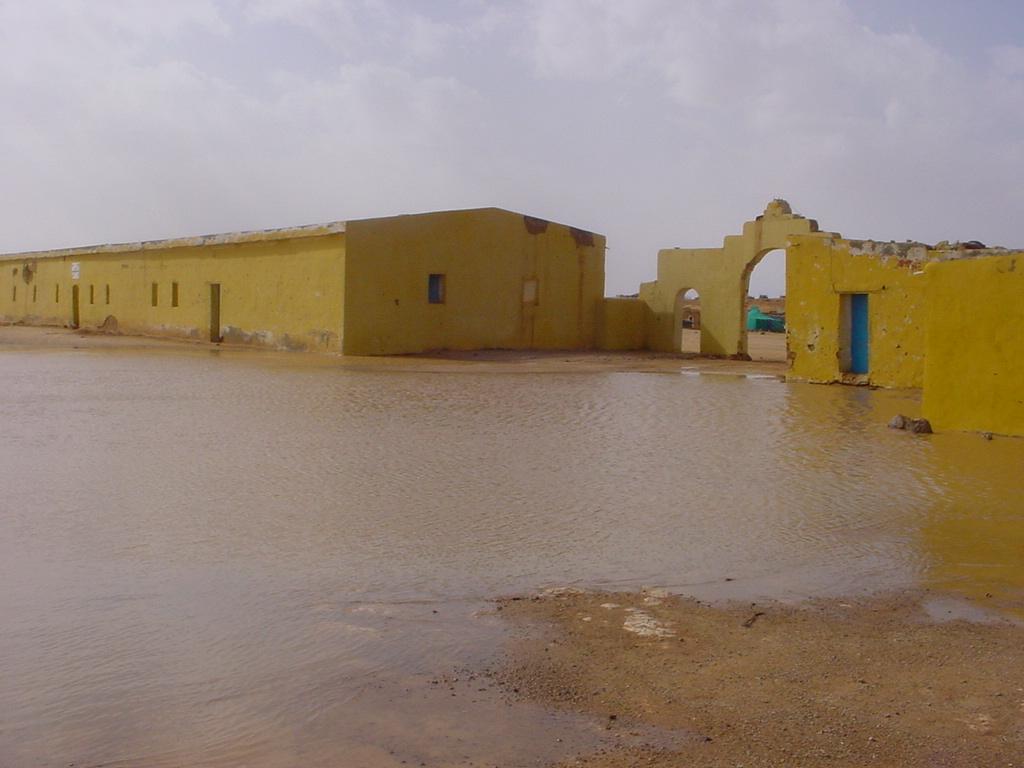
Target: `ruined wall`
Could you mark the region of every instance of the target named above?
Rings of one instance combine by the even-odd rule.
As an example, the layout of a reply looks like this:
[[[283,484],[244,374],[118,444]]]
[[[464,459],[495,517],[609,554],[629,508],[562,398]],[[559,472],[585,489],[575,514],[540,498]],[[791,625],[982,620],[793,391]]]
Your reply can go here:
[[[677,300],[682,292],[693,289],[700,294],[701,324],[701,355],[747,357],[747,340],[743,307],[747,293],[750,271],[768,251],[787,247],[791,236],[817,234],[817,223],[793,213],[785,200],[773,200],[756,220],[744,223],[741,234],[725,236],[722,248],[682,249],[676,248],[659,250],[657,280],[641,285],[640,296],[648,305],[651,313],[647,342],[650,349],[676,353],[680,350],[681,326]],[[828,233],[819,233],[817,237],[826,237]]]
[[[242,342],[282,348],[339,351],[342,325],[345,241],[343,227],[332,226],[76,249],[9,256],[0,260],[0,319],[10,323],[72,325],[74,286],[78,287],[79,325],[84,328],[97,328],[113,317],[119,330],[129,333],[210,339],[211,283],[220,283],[220,331],[226,342]]]
[[[596,346],[599,308],[603,299],[605,242],[603,236],[498,209],[479,209],[348,222],[344,353],[349,354],[395,354],[444,349],[461,350],[491,348],[524,349],[584,349]],[[428,281],[431,274],[444,275],[444,303],[428,302]]]
[[[794,236],[787,252],[787,333],[791,365],[788,378],[816,382],[853,381],[886,387],[922,387],[926,347],[924,263],[939,256],[920,244],[875,243],[832,238]],[[863,376],[844,374],[840,360],[843,343],[842,294],[868,293],[870,372]]]
[[[601,306],[597,344],[600,349],[612,351],[637,350],[644,349],[646,344],[647,324],[649,311],[646,303],[638,298],[618,297],[604,299]]]
[[[738,320],[742,300],[740,282],[743,265],[723,248],[708,249],[665,249],[658,252],[657,280],[643,294],[649,299],[651,315],[648,342],[652,349],[668,352],[679,352],[681,342],[681,325],[678,321],[677,300],[680,293],[693,289],[699,293],[704,324],[701,336],[701,354],[721,356],[738,354],[740,350],[740,328]]]
[[[1024,435],[1024,251],[934,262],[925,268],[929,304],[926,317],[928,341],[924,378],[923,412],[935,429],[986,431],[1001,434]]]

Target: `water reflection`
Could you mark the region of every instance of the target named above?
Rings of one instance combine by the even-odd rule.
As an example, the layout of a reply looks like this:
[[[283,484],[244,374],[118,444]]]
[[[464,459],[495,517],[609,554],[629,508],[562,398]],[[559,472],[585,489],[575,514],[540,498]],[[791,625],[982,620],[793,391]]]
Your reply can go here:
[[[1024,617],[1024,478],[1024,440],[999,438],[989,441],[972,434],[934,435],[929,442],[928,464],[936,489],[934,500],[922,525],[923,546],[931,556],[928,581],[936,587],[961,593],[986,605]]]
[[[891,415],[918,409],[914,394],[780,383],[772,379],[617,373],[429,373],[412,362],[359,370],[279,357],[272,363],[195,354],[19,353],[0,357],[3,493],[0,505],[0,764],[17,766],[79,761],[139,765],[329,765],[353,755],[373,766],[420,760],[456,765],[480,759],[512,766],[553,758],[577,740],[597,738],[586,722],[554,723],[530,708],[508,709],[487,691],[435,691],[428,683],[439,671],[488,657],[501,639],[498,626],[478,616],[488,596],[555,584],[624,587],[655,583],[700,595],[789,598],[926,583],[1019,603],[1022,577],[1018,473],[1024,442],[957,436],[915,437],[884,428]]]

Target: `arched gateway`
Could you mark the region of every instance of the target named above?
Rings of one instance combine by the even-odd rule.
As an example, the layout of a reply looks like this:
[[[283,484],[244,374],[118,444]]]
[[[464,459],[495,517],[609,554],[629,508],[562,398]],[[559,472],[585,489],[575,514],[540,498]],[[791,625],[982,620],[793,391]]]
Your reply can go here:
[[[832,237],[834,233],[818,233],[818,222],[793,213],[786,200],[777,199],[769,203],[762,215],[743,225],[742,234],[725,236],[722,248],[698,249],[665,249],[658,252],[657,281],[641,284],[639,297],[651,311],[647,340],[649,348],[660,351],[680,351],[682,320],[677,299],[681,291],[695,289],[700,295],[701,355],[747,358],[747,350],[743,308],[751,271],[768,251],[787,248],[791,236],[817,233],[824,237]]]

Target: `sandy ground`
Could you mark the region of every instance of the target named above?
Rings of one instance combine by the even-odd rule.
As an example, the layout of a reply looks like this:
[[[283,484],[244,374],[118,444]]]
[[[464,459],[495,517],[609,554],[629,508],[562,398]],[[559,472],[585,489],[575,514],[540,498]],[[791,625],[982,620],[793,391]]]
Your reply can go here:
[[[785,363],[787,359],[786,338],[786,333],[748,332],[748,353],[753,361],[772,361]]]
[[[782,333],[754,332],[748,332],[748,354],[754,362],[772,362],[785,363],[787,359],[786,334]],[[682,329],[681,351],[688,355],[695,355],[699,352],[700,342],[700,330]]]
[[[519,634],[506,660],[490,673],[513,696],[594,715],[623,736],[622,746],[580,755],[561,764],[608,768],[632,766],[927,766],[937,768],[1024,765],[1024,627],[996,617],[985,623],[963,621],[950,601],[926,613],[927,595],[819,602],[795,607],[772,604],[711,605],[655,593],[555,594],[537,598],[501,600],[497,607]],[[677,730],[682,738],[672,746],[636,746],[627,734],[649,726]]]
[[[123,350],[208,353],[213,352],[271,361],[275,364],[286,364],[383,369],[414,369],[420,371],[455,372],[463,371],[482,372],[557,373],[568,372],[634,372],[675,373],[687,371],[743,375],[770,375],[784,377],[786,370],[784,359],[784,337],[780,334],[765,334],[782,338],[783,354],[779,361],[767,360],[737,361],[648,352],[530,351],[494,350],[471,352],[441,352],[429,354],[382,357],[362,357],[276,351],[250,347],[155,337],[132,336],[63,328],[0,325],[0,351],[79,350]]]

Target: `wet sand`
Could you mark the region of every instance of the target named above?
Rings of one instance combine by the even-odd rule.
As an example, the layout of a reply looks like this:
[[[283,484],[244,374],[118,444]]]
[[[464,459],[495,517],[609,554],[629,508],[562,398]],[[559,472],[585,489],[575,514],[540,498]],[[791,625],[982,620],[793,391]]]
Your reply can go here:
[[[81,350],[128,350],[208,354],[212,352],[273,362],[276,358],[279,365],[322,366],[382,370],[407,369],[426,372],[576,373],[623,372],[674,373],[685,371],[745,375],[785,376],[785,337],[780,334],[751,335],[751,344],[758,349],[753,361],[738,361],[643,351],[635,352],[486,350],[482,351],[440,351],[431,353],[373,357],[327,355],[319,353],[286,352],[236,345],[212,344],[207,342],[161,337],[134,336],[64,328],[0,325],[0,351]]]
[[[753,362],[764,364],[780,364],[785,365],[787,360],[786,333],[758,332],[748,332],[748,354]],[[693,357],[699,356],[701,331],[694,329],[682,329],[681,348],[684,354]]]
[[[682,740],[672,748],[621,746],[577,755],[561,764],[608,768],[641,765],[668,766],[1014,766],[1024,761],[1024,627],[972,603],[955,601],[922,592],[849,600],[832,599],[796,605],[737,603],[714,605],[659,593],[568,593],[500,600],[496,608],[519,633],[503,663],[490,671],[512,697],[542,702],[557,709],[588,713],[604,722],[609,731],[627,735],[641,725],[678,731]]]

